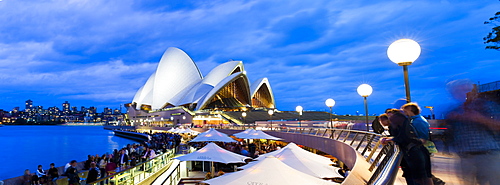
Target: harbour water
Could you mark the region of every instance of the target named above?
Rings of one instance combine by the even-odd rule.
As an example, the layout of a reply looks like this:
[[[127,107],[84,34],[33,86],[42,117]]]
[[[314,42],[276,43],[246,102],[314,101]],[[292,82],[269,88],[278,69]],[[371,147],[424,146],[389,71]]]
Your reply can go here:
[[[99,156],[106,153],[112,153],[113,149],[118,149],[130,144],[138,142],[115,136],[112,131],[104,130],[102,126],[5,126],[0,128],[0,180],[6,179],[23,175],[24,170],[28,169],[33,173],[39,164],[43,165],[43,169],[48,169],[50,163],[55,163],[56,166],[62,166],[72,160],[83,161],[87,159],[88,154],[94,155],[99,154]]]

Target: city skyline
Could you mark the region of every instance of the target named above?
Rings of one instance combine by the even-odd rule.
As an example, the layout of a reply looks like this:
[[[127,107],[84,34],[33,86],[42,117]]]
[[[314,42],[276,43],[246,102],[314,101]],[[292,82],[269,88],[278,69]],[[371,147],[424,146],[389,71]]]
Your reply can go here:
[[[336,102],[332,112],[344,114],[364,113],[363,98],[357,94],[356,88],[364,82],[373,86],[373,94],[368,97],[370,114],[382,112],[397,100],[405,97],[402,69],[387,58],[386,50],[391,43],[402,38],[409,38],[419,42],[422,48],[421,56],[409,67],[410,84],[412,99],[422,106],[434,106],[438,117],[453,102],[446,92],[445,84],[451,80],[467,78],[474,82],[486,83],[500,80],[495,69],[500,68],[499,50],[486,50],[482,40],[493,26],[482,24],[500,10],[500,1],[386,1],[382,2],[362,1],[342,1],[338,2],[322,1],[218,1],[214,2],[180,1],[165,2],[161,1],[78,1],[22,2],[10,0],[2,0],[0,4],[0,11],[4,12],[0,17],[0,85],[0,109],[9,110],[15,107],[23,107],[24,101],[30,99],[45,107],[59,106],[61,102],[68,101],[80,106],[110,107],[114,109],[131,102],[135,93],[155,70],[163,52],[169,47],[178,47],[186,52],[200,68],[201,73],[205,75],[214,67],[230,60],[241,60],[245,64],[250,82],[264,76],[269,78],[276,101],[277,108],[281,110],[295,110],[295,106],[301,105],[306,110],[328,111],[324,100],[332,97]],[[430,114],[426,108],[423,114]]]

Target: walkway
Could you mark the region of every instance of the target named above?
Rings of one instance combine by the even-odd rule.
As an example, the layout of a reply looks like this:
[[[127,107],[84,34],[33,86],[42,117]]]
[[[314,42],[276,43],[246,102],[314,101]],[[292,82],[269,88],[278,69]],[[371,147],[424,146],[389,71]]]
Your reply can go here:
[[[456,169],[456,166],[459,161],[458,156],[451,154],[444,154],[440,152],[431,157],[432,165],[432,169],[433,175],[441,179],[448,185],[463,185],[464,183],[463,179],[460,178]],[[405,179],[402,176],[402,172],[403,171],[399,170],[397,178],[394,185],[406,185]],[[438,150],[442,148],[441,142],[437,141],[436,143]]]

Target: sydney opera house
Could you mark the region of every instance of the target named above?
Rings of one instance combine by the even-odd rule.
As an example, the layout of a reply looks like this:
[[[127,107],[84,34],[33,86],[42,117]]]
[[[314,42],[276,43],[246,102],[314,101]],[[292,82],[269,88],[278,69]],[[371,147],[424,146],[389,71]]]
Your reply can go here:
[[[173,122],[174,123],[190,123],[198,121],[211,121],[210,112],[217,111],[239,111],[258,108],[275,108],[275,103],[270,84],[267,78],[261,78],[250,84],[242,61],[229,61],[219,65],[210,71],[207,75],[203,76],[194,61],[183,51],[177,48],[172,47],[167,49],[160,60],[156,70],[148,79],[144,85],[137,91],[131,103],[127,104],[127,115],[129,120],[138,123],[150,122],[157,123]]]

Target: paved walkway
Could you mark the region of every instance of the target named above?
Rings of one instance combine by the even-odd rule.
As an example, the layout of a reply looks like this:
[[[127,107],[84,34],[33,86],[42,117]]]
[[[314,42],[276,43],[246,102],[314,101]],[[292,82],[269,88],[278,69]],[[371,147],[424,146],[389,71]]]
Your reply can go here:
[[[458,172],[456,169],[456,165],[459,161],[459,158],[455,155],[448,155],[440,153],[438,153],[431,157],[432,165],[432,169],[433,175],[443,180],[446,184],[447,185],[461,185],[465,184],[463,180],[459,177]],[[397,178],[395,182],[395,185],[405,185],[406,183],[405,179],[402,176],[402,172],[403,171],[399,170]]]

